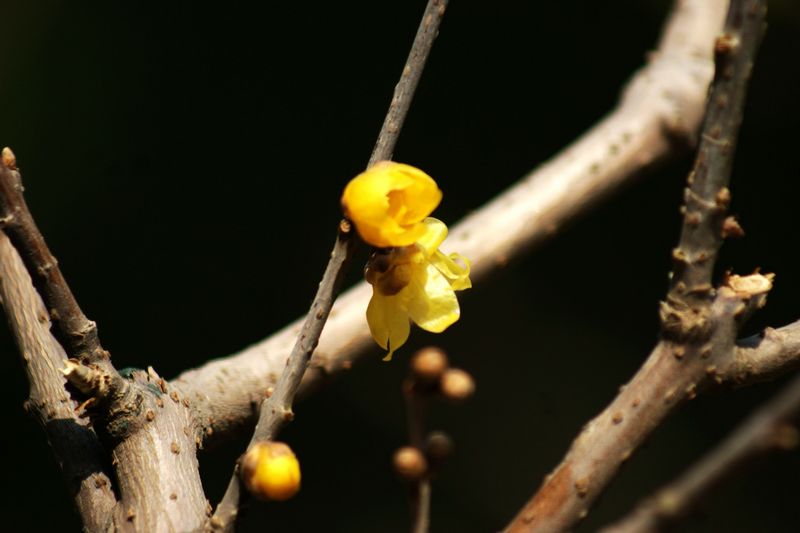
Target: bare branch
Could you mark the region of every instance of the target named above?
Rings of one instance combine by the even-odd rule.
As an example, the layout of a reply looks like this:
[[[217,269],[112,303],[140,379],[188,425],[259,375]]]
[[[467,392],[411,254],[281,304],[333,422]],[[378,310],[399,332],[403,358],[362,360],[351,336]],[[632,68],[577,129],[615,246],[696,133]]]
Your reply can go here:
[[[524,251],[544,241],[570,220],[648,168],[675,155],[678,140],[691,140],[700,122],[713,69],[711,54],[713,40],[722,25],[726,0],[689,0],[679,3],[666,25],[659,47],[650,57],[649,64],[635,75],[624,90],[620,103],[612,113],[570,146],[491,202],[475,212],[453,228],[444,247],[458,251],[471,260],[473,280],[482,278]],[[172,383],[189,395],[210,436],[206,444],[212,447],[217,439],[239,431],[254,421],[254,405],[259,405],[266,387],[276,382],[302,326],[298,320],[263,341],[238,353],[186,372]],[[301,393],[325,376],[349,368],[372,344],[364,315],[372,289],[365,283],[361,283],[338,297],[300,390]]]
[[[207,519],[207,503],[202,490],[196,456],[196,446],[200,441],[186,400],[173,391],[168,402],[160,398],[168,393],[167,384],[153,372],[140,371],[124,377],[117,372],[99,341],[96,325],[84,316],[25,204],[21,180],[12,152],[5,148],[0,166],[0,196],[9,243],[3,233],[3,245],[0,249],[0,270],[9,274],[2,279],[3,300],[12,330],[22,351],[35,404],[31,409],[49,433],[59,437],[51,440],[56,456],[71,459],[63,464],[70,486],[77,491],[76,501],[85,527],[94,530],[106,529],[152,531],[162,528],[185,531],[199,529]],[[119,497],[117,502],[105,472],[104,451],[97,437],[85,420],[77,417],[64,381],[64,377],[83,397],[83,415],[91,417],[92,426],[111,456]],[[43,296],[73,358],[68,360],[57,341],[50,335],[48,314],[31,285],[31,277],[25,276],[19,267],[20,254],[29,273],[38,276]],[[29,335],[34,323],[35,338]]]
[[[77,303],[58,266],[58,262],[47,246],[32,217],[22,194],[23,187],[13,154],[9,148],[3,148],[4,164],[0,165],[0,205],[2,205],[5,231],[23,259],[27,268],[34,278],[50,311],[51,318],[58,324],[68,353],[72,356],[88,363],[108,360],[108,354],[100,345],[96,324],[85,316]],[[12,161],[13,169],[6,166],[6,161]]]
[[[703,130],[703,137],[686,194],[684,224],[679,246],[673,254],[677,265],[675,280],[662,307],[662,340],[632,380],[606,410],[589,423],[577,437],[562,463],[545,480],[542,485],[508,527],[508,531],[547,532],[570,530],[587,514],[590,506],[615,476],[620,466],[660,422],[682,402],[695,397],[698,390],[722,379],[716,370],[733,360],[737,329],[753,310],[763,306],[773,277],[756,274],[747,277],[729,276],[716,292],[710,284],[715,256],[722,241],[722,220],[731,195],[726,186],[730,178],[732,148],[738,133],[747,83],[763,32],[765,4],[758,0],[734,0],[730,7],[723,35],[716,42],[717,68]],[[716,141],[728,147],[720,150]]]
[[[777,377],[800,367],[800,320],[778,329],[767,328],[760,334],[740,340],[734,357],[728,364],[720,369],[720,374],[727,384],[739,387],[773,380]]]
[[[317,293],[298,335],[281,376],[269,397],[261,402],[259,419],[248,447],[248,450],[258,443],[272,440],[284,425],[293,418],[292,403],[332,308],[356,245],[355,232],[348,221],[344,220],[340,223],[337,239]],[[390,159],[409,107],[446,8],[447,0],[429,0],[399,82],[395,88],[394,95],[371,157],[368,166],[382,160]],[[238,479],[239,467],[237,463],[225,494],[211,521],[212,527],[230,532],[234,527],[242,494],[242,487]]]
[[[371,166],[379,161],[392,159],[395,146],[406,117],[415,92],[434,40],[438,34],[438,29],[446,9],[448,0],[430,0],[427,5],[399,81],[396,85],[391,103],[385,118],[375,146],[367,167]]]
[[[87,419],[77,417],[74,403],[65,389],[64,377],[59,370],[64,367],[66,356],[63,349],[50,332],[51,324],[46,310],[19,255],[4,233],[0,231],[0,295],[11,332],[15,337],[30,387],[29,397],[25,404],[27,412],[36,419],[45,431],[70,493],[86,531],[104,531],[111,522],[111,514],[116,502],[111,480],[110,469],[103,450]]]
[[[761,2],[746,2],[734,0],[731,5],[723,34],[715,42],[716,64],[715,75],[711,88],[699,148],[684,197],[684,216],[679,245],[672,253],[675,266],[670,290],[662,309],[664,331],[666,335],[683,339],[703,334],[703,315],[713,299],[712,275],[716,256],[726,234],[724,227],[727,210],[731,196],[728,187],[750,74],[763,33],[765,5]],[[728,225],[739,226],[732,219]]]
[[[736,283],[721,287],[710,311],[709,319],[714,325],[707,343],[702,345],[682,345],[666,340],[659,343],[633,378],[605,410],[584,426],[561,463],[544,481],[541,487],[506,529],[515,532],[545,531],[549,532],[570,530],[587,515],[591,505],[615,476],[619,469],[656,427],[681,404],[696,397],[703,389],[716,385],[718,367],[730,358],[734,348],[733,336],[740,322],[761,305],[772,284],[766,277],[757,274],[750,276],[754,290],[736,290]]]
[[[116,469],[121,499],[115,513],[115,524],[118,530],[153,531],[200,531],[205,524],[211,511],[202,488],[196,451],[198,440],[188,401],[173,390],[152,369],[134,371],[129,379],[129,394],[110,406],[109,411],[117,416],[107,427],[112,442],[111,457]]]
[[[800,436],[795,425],[800,415],[800,377],[796,377],[781,393],[751,416],[742,424],[721,444],[688,470],[683,476],[657,492],[655,496],[641,502],[632,513],[615,524],[603,529],[604,533],[638,533],[662,531],[690,513],[704,497],[745,464],[762,455],[775,450],[791,450],[796,449]]]

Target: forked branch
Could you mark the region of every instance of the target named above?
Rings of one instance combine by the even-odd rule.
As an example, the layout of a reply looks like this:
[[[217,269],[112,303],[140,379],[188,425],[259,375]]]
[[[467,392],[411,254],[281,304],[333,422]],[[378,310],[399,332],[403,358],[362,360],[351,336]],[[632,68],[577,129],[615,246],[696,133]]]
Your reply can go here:
[[[679,245],[673,253],[677,267],[667,299],[662,305],[662,339],[642,367],[607,409],[586,425],[559,466],[549,476],[508,527],[508,531],[549,532],[570,530],[587,514],[591,505],[615,476],[621,466],[651,432],[680,404],[695,397],[699,391],[723,379],[717,372],[734,359],[737,328],[753,311],[763,305],[773,277],[756,274],[747,277],[729,276],[717,291],[710,285],[715,256],[724,238],[723,223],[730,197],[727,186],[747,85],[764,28],[765,2],[756,0],[735,0],[731,3],[723,35],[716,40],[716,69],[703,128],[701,143],[685,195],[684,224]]]

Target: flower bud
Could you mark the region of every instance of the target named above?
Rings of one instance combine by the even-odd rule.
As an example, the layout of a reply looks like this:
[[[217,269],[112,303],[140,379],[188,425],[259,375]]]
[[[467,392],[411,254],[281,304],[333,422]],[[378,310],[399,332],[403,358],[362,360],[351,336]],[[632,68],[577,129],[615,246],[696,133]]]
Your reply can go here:
[[[427,347],[417,352],[413,357],[411,363],[411,369],[417,379],[426,382],[432,382],[439,379],[448,367],[448,360],[446,355],[441,349],[434,347]]]
[[[255,445],[247,451],[242,460],[242,479],[245,485],[252,494],[261,499],[283,501],[292,497],[299,491],[301,477],[299,463],[297,459],[289,446],[280,442],[263,442]]]
[[[17,170],[16,161],[16,157],[12,150],[8,147],[4,147],[2,150],[2,162],[4,166],[11,170]]]
[[[393,460],[394,468],[400,476],[410,481],[418,480],[424,476],[428,469],[427,461],[421,451],[415,447],[406,446],[397,450],[394,455]]]
[[[440,382],[440,387],[443,395],[447,398],[456,401],[462,401],[467,399],[474,393],[475,387],[474,381],[470,374],[463,370],[451,368],[446,371],[442,376]]]
[[[454,447],[452,439],[445,433],[440,431],[435,431],[430,434],[426,441],[425,451],[431,462],[437,464],[441,464],[445,459],[451,455]]]

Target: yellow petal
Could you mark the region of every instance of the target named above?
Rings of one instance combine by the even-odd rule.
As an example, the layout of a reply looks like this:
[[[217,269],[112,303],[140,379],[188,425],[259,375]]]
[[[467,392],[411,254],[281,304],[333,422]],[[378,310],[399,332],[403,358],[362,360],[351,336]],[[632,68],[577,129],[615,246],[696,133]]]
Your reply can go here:
[[[390,360],[394,352],[404,344],[408,338],[410,330],[408,314],[402,307],[402,300],[399,295],[385,296],[373,287],[373,294],[367,309],[367,319],[371,334],[377,344],[388,351],[384,359],[386,361]]]
[[[418,268],[411,282],[401,295],[406,297],[406,303],[408,314],[412,320],[423,329],[436,333],[441,332],[459,319],[460,311],[458,301],[448,279],[431,263],[425,263]]]
[[[400,176],[406,178],[405,186],[401,188],[406,211],[402,219],[400,220],[401,224],[411,224],[420,222],[432,212],[440,204],[442,197],[442,193],[433,179],[423,171],[415,167],[399,163],[387,162],[392,165],[392,172],[399,180]]]
[[[464,257],[456,253],[452,253],[448,256],[437,250],[431,257],[430,262],[449,280],[451,287],[455,290],[462,290],[471,288],[471,280],[469,279],[470,267],[469,261]],[[462,267],[457,261],[462,262],[465,266]]]
[[[419,223],[437,207],[441,199],[442,194],[434,180],[422,171],[411,166],[384,160],[374,165],[351,180],[346,187],[342,197],[342,202],[346,215],[355,225],[362,238],[371,245],[378,247],[408,246],[417,241],[426,229]]]
[[[445,239],[448,233],[448,227],[441,221],[432,217],[428,217],[423,221],[424,233],[418,239],[416,243],[423,251],[426,257],[431,257]]]

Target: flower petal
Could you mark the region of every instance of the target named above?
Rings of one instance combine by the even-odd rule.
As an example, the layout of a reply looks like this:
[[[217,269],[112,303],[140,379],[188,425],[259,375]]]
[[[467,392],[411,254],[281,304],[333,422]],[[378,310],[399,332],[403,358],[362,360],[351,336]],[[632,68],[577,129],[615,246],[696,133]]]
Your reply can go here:
[[[394,352],[404,344],[408,338],[410,331],[410,326],[407,312],[402,308],[402,299],[398,296],[385,296],[373,287],[373,295],[369,303],[366,314],[370,331],[377,344],[388,351],[384,359],[386,361],[390,360]]]
[[[440,204],[442,197],[442,193],[433,179],[423,171],[412,166],[394,162],[392,171],[399,178],[400,174],[408,179],[402,190],[405,197],[406,212],[400,221],[403,224],[412,224],[420,222],[432,212]]]
[[[448,256],[438,250],[430,257],[430,261],[448,280],[453,290],[462,290],[471,288],[471,280],[469,279],[470,267],[469,261],[464,257],[457,253],[453,253]],[[462,267],[457,261],[462,262],[465,266]]]
[[[426,257],[432,256],[439,246],[445,239],[448,233],[448,227],[441,221],[432,217],[428,217],[422,222],[424,230],[416,242],[423,252]]]
[[[432,264],[426,263],[418,268],[408,287],[403,291],[409,316],[421,328],[434,333],[440,333],[460,318],[460,310],[458,301],[448,279]]]
[[[434,180],[422,171],[411,166],[384,160],[374,165],[351,180],[346,187],[342,197],[342,203],[347,217],[354,222],[361,237],[370,244],[379,247],[408,246],[417,241],[426,229],[419,224],[440,203],[442,194]]]

